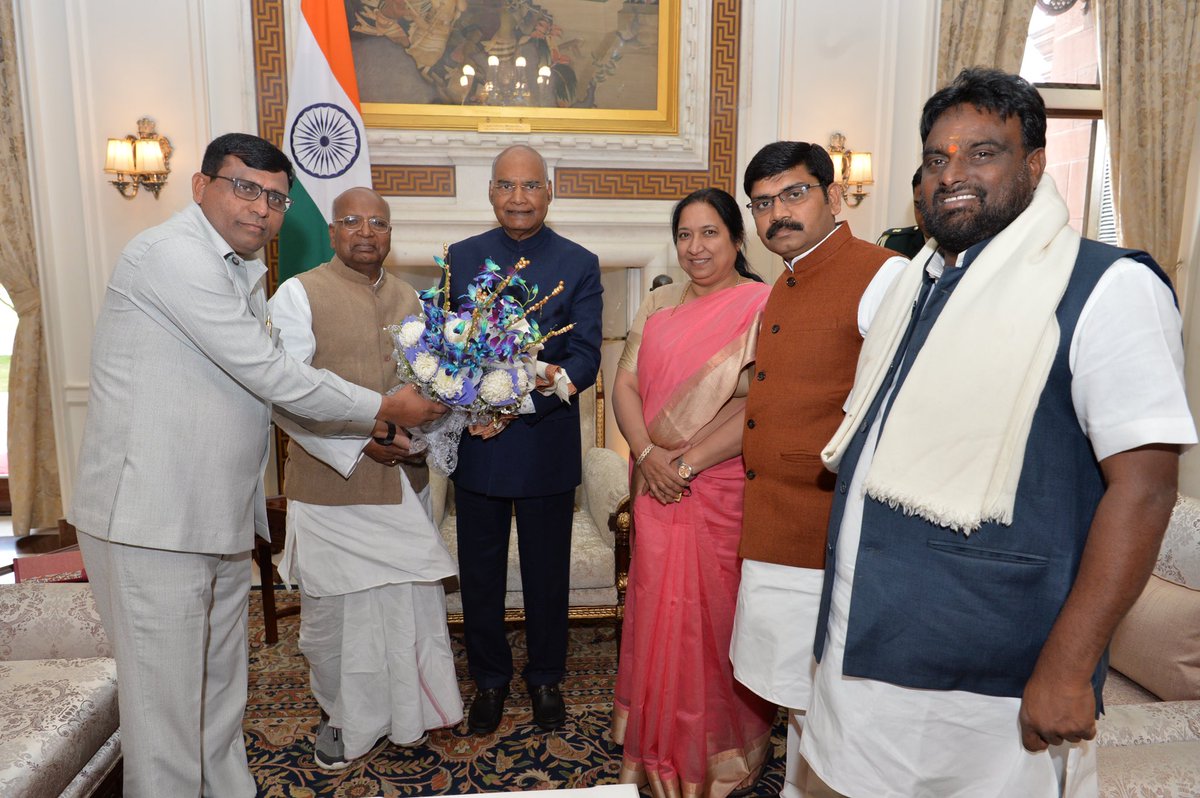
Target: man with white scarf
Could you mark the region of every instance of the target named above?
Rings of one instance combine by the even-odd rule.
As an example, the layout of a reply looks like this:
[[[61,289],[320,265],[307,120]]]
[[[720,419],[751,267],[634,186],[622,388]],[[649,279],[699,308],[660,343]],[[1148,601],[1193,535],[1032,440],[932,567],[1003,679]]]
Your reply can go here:
[[[1111,634],[1148,579],[1174,502],[1180,448],[1197,440],[1184,392],[1181,322],[1169,281],[1147,254],[1084,240],[1068,226],[1068,211],[1045,167],[1045,108],[1039,93],[1023,79],[994,70],[970,68],[927,101],[922,116],[923,161],[920,208],[932,238],[883,300],[863,347],[845,420],[822,457],[838,474],[815,650],[819,663],[802,752],[821,782],[810,785],[810,794],[862,796],[1084,796],[1098,794],[1094,739]]]

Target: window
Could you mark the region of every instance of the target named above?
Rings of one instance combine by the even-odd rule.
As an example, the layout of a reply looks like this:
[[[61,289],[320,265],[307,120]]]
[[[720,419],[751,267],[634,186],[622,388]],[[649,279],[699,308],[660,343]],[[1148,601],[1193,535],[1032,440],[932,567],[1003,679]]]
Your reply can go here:
[[[1068,206],[1071,225],[1083,235],[1116,244],[1116,224],[1109,177],[1109,153],[1102,115],[1102,101],[1099,83],[1099,46],[1094,0],[1036,0],[1027,37],[1021,75],[1039,88],[1047,105],[1047,171],[1054,179]]]

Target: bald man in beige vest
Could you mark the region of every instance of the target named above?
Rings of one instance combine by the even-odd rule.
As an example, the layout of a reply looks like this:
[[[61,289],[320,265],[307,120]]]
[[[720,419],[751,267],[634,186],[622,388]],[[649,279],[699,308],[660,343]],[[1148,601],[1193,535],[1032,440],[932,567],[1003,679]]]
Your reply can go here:
[[[301,592],[300,648],[310,663],[311,688],[322,710],[314,741],[314,762],[324,770],[339,770],[370,751],[383,736],[402,746],[421,745],[427,730],[457,723],[464,716],[446,626],[444,594],[440,580],[458,572],[430,518],[428,472],[422,456],[409,456],[409,436],[399,427],[383,438],[323,437],[287,418],[276,417],[293,438],[287,452],[285,491],[289,499],[287,542],[280,570],[285,579],[298,581]],[[390,247],[390,210],[383,198],[369,189],[356,187],[336,198],[329,230],[334,259],[283,284],[269,302],[284,348],[297,358],[385,393],[398,384],[390,336],[382,329],[420,311],[415,289],[382,268]]]

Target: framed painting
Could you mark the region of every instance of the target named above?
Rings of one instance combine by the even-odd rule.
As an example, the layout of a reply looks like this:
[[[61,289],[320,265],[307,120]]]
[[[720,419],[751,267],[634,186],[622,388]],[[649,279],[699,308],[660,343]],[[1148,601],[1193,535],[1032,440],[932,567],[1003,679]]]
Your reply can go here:
[[[364,121],[368,127],[526,132],[539,131],[660,134],[673,136],[678,130],[680,0],[368,0],[345,0]]]

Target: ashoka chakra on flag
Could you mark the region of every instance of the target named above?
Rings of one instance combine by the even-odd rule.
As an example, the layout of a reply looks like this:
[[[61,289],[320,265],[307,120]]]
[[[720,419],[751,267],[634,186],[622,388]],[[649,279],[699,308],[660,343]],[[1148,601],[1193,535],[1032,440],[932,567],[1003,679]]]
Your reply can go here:
[[[302,170],[313,177],[326,179],[337,177],[347,172],[359,157],[361,142],[358,129],[349,113],[333,103],[317,103],[305,107],[296,117],[289,135],[289,145],[294,162]]]

